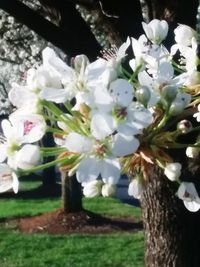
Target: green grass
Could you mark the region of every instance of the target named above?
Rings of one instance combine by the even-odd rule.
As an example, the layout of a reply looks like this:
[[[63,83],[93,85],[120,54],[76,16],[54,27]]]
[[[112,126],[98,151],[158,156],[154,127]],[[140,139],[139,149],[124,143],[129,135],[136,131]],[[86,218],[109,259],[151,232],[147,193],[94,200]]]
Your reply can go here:
[[[63,236],[37,235],[24,235],[17,233],[11,233],[7,231],[0,231],[0,266],[3,267],[66,267],[143,267],[143,237],[142,233],[132,234],[92,235],[77,235]]]
[[[5,198],[0,198],[0,218],[8,218],[19,217],[32,216],[44,213],[58,208],[61,206],[61,202],[60,198],[46,198],[32,199],[14,198],[14,193],[12,197],[4,199]],[[123,217],[128,216],[133,216],[137,218],[141,218],[141,212],[140,208],[134,207],[127,204],[121,203],[118,199],[112,198],[106,198],[100,197],[98,198],[83,198],[83,207],[88,210],[96,213],[111,216]],[[35,180],[37,181],[24,179],[20,184],[20,190],[30,190],[36,188],[41,185],[41,181]]]
[[[96,213],[109,215],[110,216],[115,216],[119,217],[122,216],[126,217],[129,216],[133,216],[137,218],[141,218],[141,209],[137,207],[134,207],[130,205],[121,203],[121,201],[117,199],[113,198],[106,198],[100,197],[98,198],[92,198],[94,199],[84,198],[83,201],[83,206],[87,209]]]
[[[26,234],[22,234],[15,230],[15,224],[4,224],[0,225],[0,267],[90,267],[143,267],[143,232],[132,234],[123,233],[104,235],[81,235],[77,234],[62,236],[58,235],[54,236],[45,234],[30,235]],[[0,219],[7,218],[25,216],[31,216],[53,210],[60,207],[60,198],[24,199],[14,198],[6,199],[0,198]],[[119,200],[110,198],[96,198],[94,199],[83,199],[84,208],[100,214],[112,216],[131,216],[140,217],[140,209],[121,203]],[[28,190],[40,186],[40,181],[30,181],[24,180],[21,184],[21,190]]]

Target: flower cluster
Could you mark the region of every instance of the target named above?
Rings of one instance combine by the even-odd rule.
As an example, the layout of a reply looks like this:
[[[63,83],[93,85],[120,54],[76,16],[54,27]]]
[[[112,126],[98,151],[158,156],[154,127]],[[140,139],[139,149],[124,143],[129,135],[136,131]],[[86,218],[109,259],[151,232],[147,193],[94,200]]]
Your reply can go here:
[[[16,109],[8,118],[1,123],[5,139],[0,146],[0,192],[5,191],[13,187],[17,192],[17,175],[24,175],[56,164],[70,175],[76,174],[76,178],[83,185],[83,193],[88,197],[100,195],[106,196],[113,195],[115,191],[115,186],[118,182],[122,173],[135,173],[134,178],[130,182],[128,193],[139,199],[142,195],[142,191],[155,165],[158,165],[169,180],[179,183],[178,196],[189,210],[194,211],[200,209],[200,199],[193,183],[180,181],[182,163],[174,162],[166,151],[172,148],[186,148],[186,154],[189,158],[198,156],[200,145],[199,139],[193,144],[181,144],[177,142],[177,137],[199,130],[200,127],[193,127],[190,121],[185,119],[189,115],[200,121],[200,96],[199,89],[200,79],[197,35],[195,31],[187,26],[181,25],[174,30],[176,43],[169,50],[162,44],[168,33],[168,25],[166,21],[153,20],[149,24],[143,23],[144,33],[139,39],[130,38],[119,48],[103,53],[103,57],[91,63],[85,55],[75,56],[70,66],[60,59],[52,49],[47,48],[42,52],[43,64],[36,69],[28,69],[26,84],[22,86],[14,83],[9,93],[9,99]],[[54,148],[39,147],[38,143],[47,131],[53,133],[55,144]],[[55,161],[41,165],[42,158],[50,155],[58,155]],[[135,56],[129,60],[126,51],[131,47]]]

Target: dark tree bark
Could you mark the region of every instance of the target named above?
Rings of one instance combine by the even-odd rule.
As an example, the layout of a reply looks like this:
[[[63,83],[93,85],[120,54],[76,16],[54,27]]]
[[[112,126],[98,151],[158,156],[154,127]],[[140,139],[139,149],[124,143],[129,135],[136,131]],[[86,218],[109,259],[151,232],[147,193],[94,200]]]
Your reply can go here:
[[[102,10],[104,11],[104,15],[106,18],[106,13],[108,19],[113,25],[116,32],[118,32],[120,37],[121,37],[122,41],[126,40],[127,36],[131,36],[137,38],[140,36],[143,31],[142,29],[142,25],[141,23],[143,20],[142,12],[140,2],[139,0],[133,0],[115,1],[114,5],[112,0],[102,0]]]
[[[188,1],[182,0],[146,0],[147,6],[148,4],[149,14],[149,18],[150,20],[154,18],[162,19],[166,19],[169,22],[179,23],[186,24],[194,28],[195,28],[196,24],[196,17],[198,2],[198,0],[192,0]]]
[[[68,176],[66,171],[61,171],[61,177],[62,189],[61,187],[62,193],[62,205],[64,212],[68,213],[71,212],[77,212],[82,210],[82,195],[81,186],[78,182],[75,176]]]
[[[34,31],[45,39],[61,49],[70,57],[83,53],[88,55],[88,57],[92,60],[96,59],[97,55],[98,55],[101,48],[89,28],[84,21],[80,16],[75,10],[73,5],[67,4],[62,8],[66,13],[65,19],[67,17],[71,18],[64,23],[67,24],[68,22],[68,26],[65,30],[58,27],[44,18],[28,7],[24,4],[17,0],[0,0],[0,8],[6,12],[13,16],[22,23]]]
[[[56,191],[57,184],[56,183],[56,174],[55,167],[49,167],[51,168],[44,169],[43,172],[43,185],[46,191],[47,189],[49,193],[50,192]],[[42,142],[44,147],[54,147],[55,145],[52,134],[48,133],[43,137],[43,138]],[[56,159],[52,156],[44,159],[44,163],[50,162]]]
[[[193,213],[188,211],[184,206],[182,201],[176,195],[178,188],[178,186],[166,178],[163,173],[158,167],[154,167],[152,172],[146,185],[141,200],[141,205],[142,209],[145,238],[145,267],[195,267],[200,267],[200,261],[199,244],[200,240],[200,212]],[[197,188],[199,188],[199,173],[200,159],[194,160],[190,160],[188,165],[187,159],[178,162],[182,162],[185,168],[182,179],[191,182],[195,182]],[[175,160],[176,160],[184,155],[184,150],[179,153],[176,152]]]
[[[150,178],[148,184],[145,188],[141,201],[142,210],[143,214],[143,219],[145,238],[145,267],[166,267],[170,266],[179,267],[184,267],[185,265],[184,259],[183,236],[183,222],[182,222],[180,202],[175,195],[176,189],[172,187],[172,186],[161,173],[160,171],[156,170],[155,171]]]
[[[113,4],[113,0],[107,0],[95,1],[97,0],[90,1],[80,0],[78,2],[96,17],[95,26],[99,31],[104,33],[111,44],[116,44],[114,45],[119,46],[127,39],[128,35],[136,38],[140,36],[143,32],[141,23],[143,20],[142,12],[140,2],[139,0],[131,0],[117,1]]]

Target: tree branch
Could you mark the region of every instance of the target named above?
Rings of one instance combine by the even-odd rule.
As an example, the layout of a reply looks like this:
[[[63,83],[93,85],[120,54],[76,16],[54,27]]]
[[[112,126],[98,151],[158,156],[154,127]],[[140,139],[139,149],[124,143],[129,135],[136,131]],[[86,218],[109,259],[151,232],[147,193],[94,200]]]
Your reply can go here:
[[[74,11],[74,7],[70,4],[66,3],[64,12],[66,12],[66,17],[69,16],[67,21],[68,23],[68,28],[61,29],[41,16],[31,9],[24,4],[17,0],[0,0],[0,8],[11,15],[41,36],[45,39],[61,49],[69,56],[71,57],[82,53],[87,55],[93,61],[99,53],[101,48],[88,27],[78,13]]]

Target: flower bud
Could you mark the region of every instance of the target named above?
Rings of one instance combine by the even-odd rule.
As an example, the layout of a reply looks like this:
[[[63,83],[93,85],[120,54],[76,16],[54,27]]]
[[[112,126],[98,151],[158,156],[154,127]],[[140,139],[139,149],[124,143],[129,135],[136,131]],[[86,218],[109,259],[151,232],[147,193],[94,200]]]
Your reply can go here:
[[[176,98],[177,92],[177,87],[173,85],[166,85],[168,86],[164,86],[162,89],[161,96],[162,94],[162,96],[166,101],[170,103]]]
[[[102,187],[102,191],[101,192],[103,197],[111,197],[115,195],[116,191],[116,185],[106,184],[105,183]]]
[[[102,181],[98,180],[96,180],[86,183],[83,184],[83,192],[84,196],[90,198],[100,196],[101,193]]]
[[[169,112],[172,116],[175,116],[181,113],[190,102],[191,100],[191,95],[190,95],[186,93],[178,93],[176,96],[175,100],[172,103],[170,107]]]
[[[186,133],[190,132],[193,127],[191,122],[188,120],[184,120],[180,121],[177,125],[177,130],[179,130],[182,134],[186,134]]]
[[[183,112],[183,111],[185,107],[183,103],[178,101],[174,101],[171,105],[169,110],[169,114],[172,114],[170,115],[175,116]]]
[[[137,101],[141,103],[145,106],[147,105],[149,101],[151,96],[150,92],[148,88],[144,86],[145,87],[142,87],[138,89],[137,88],[136,95]]]
[[[151,21],[147,24],[143,22],[142,25],[146,35],[149,40],[154,44],[159,44],[166,38],[168,31],[168,24],[165,20],[161,20],[155,19]]]
[[[79,55],[75,57],[74,60],[74,66],[75,70],[79,73],[81,70],[84,71],[86,67],[89,63],[89,60],[87,56],[85,55]]]
[[[199,148],[195,147],[187,147],[186,149],[186,153],[187,157],[192,158],[197,158],[199,154],[200,150]]]
[[[178,180],[178,178],[179,178],[181,174],[181,170],[182,166],[181,164],[176,162],[177,163],[168,163],[165,168],[164,171],[164,173],[169,180],[174,181]]]
[[[137,199],[140,199],[141,197],[141,196],[143,189],[141,181],[137,178],[134,179],[134,181],[133,179],[129,185],[128,190],[128,195],[132,196]]]

